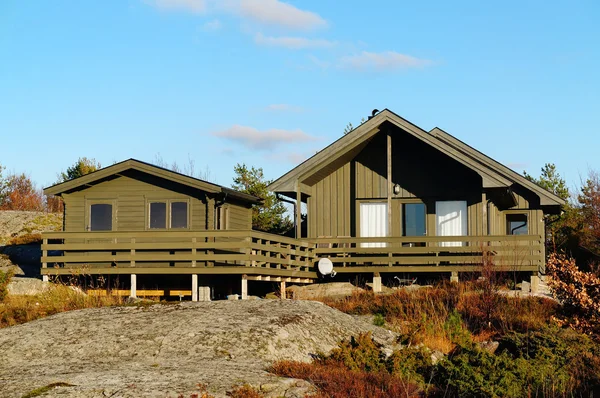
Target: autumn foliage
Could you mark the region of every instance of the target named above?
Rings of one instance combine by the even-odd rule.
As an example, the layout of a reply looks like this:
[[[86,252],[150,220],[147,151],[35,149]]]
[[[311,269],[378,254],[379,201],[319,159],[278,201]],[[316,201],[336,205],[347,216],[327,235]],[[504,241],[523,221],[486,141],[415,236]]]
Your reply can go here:
[[[29,177],[24,173],[22,174],[17,174],[9,175],[3,185],[3,191],[0,197],[0,210],[44,211],[44,200],[42,192],[36,188]]]
[[[560,300],[569,316],[569,323],[577,329],[586,332],[600,332],[600,278],[589,272],[580,271],[577,266],[574,259],[568,258],[562,254],[551,253],[547,263],[547,270],[549,277],[547,283],[552,290],[555,297]]]

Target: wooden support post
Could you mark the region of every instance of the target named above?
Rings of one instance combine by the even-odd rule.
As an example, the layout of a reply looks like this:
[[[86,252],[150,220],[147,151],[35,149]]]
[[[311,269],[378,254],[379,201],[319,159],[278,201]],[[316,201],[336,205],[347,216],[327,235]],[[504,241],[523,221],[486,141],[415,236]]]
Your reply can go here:
[[[130,285],[130,297],[133,298],[137,298],[137,275],[135,274],[131,274],[130,276],[131,280]]]
[[[301,190],[299,185],[299,181],[296,183],[298,184],[297,188],[296,197],[296,238],[299,239],[302,237],[301,228],[302,221],[301,216],[301,209],[302,205],[301,194]]]
[[[192,274],[192,301],[194,302],[198,301],[198,275],[196,274]]]
[[[42,275],[42,278],[43,282],[48,282],[49,280],[49,276],[47,275]]]
[[[380,293],[382,290],[382,279],[379,273],[374,273],[372,287],[374,293]]]
[[[392,198],[393,192],[392,169],[392,138],[388,130],[387,137],[387,201],[387,236],[392,236],[392,230],[393,226],[392,217]],[[391,266],[393,265],[392,258],[392,253],[388,253],[389,261],[388,265]],[[385,246],[392,246],[389,243]]]
[[[539,292],[539,275],[537,271],[534,271],[531,276],[530,281],[530,292],[534,294]]]
[[[283,300],[287,299],[286,298],[286,283],[285,281],[281,281],[280,284],[280,298]]]
[[[241,284],[241,299],[244,300],[248,299],[248,279],[247,275],[242,275]]]
[[[452,271],[451,273],[450,282],[453,282],[458,283],[459,281],[458,271]]]

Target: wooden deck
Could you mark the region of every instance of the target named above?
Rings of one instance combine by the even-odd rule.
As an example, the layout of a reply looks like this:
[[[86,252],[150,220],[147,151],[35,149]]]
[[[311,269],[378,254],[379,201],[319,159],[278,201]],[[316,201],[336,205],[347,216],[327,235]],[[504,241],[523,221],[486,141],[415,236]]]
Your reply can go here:
[[[42,255],[42,275],[101,274],[222,274],[247,275],[250,279],[299,281],[308,282],[317,278],[316,264],[320,258],[330,258],[338,273],[362,273],[471,272],[480,269],[484,256],[492,261],[498,271],[538,271],[544,268],[544,240],[538,235],[496,236],[415,237],[358,238],[345,237],[309,239],[295,239],[254,231],[227,231],[214,230],[201,232],[149,231],[127,232],[59,232],[43,234]]]

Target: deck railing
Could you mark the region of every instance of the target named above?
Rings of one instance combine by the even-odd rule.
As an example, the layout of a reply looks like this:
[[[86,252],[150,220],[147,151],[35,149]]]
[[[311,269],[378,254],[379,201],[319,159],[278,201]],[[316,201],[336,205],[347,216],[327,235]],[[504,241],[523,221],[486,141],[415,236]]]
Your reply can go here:
[[[260,273],[258,269],[302,272],[305,278],[314,275],[316,262],[321,258],[329,258],[337,269],[342,268],[344,272],[364,272],[368,267],[399,266],[415,271],[419,267],[437,267],[441,270],[450,266],[474,267],[482,264],[485,256],[497,266],[507,269],[536,270],[544,265],[544,242],[540,235],[493,236],[401,237],[366,238],[344,237],[325,237],[314,239],[296,239],[255,231],[230,231],[213,230],[200,232],[182,231],[96,232],[65,232],[43,233],[42,268],[76,269],[86,267],[100,273],[100,269],[114,269],[132,273],[139,271],[149,273],[160,268],[160,273],[195,273],[201,268],[221,267],[221,274],[227,266],[234,274],[233,268],[247,267],[249,273]]]
[[[347,267],[371,265],[405,265],[428,266],[453,265],[480,265],[485,261],[491,262],[496,266],[506,269],[536,269],[544,264],[544,241],[540,235],[512,235],[510,236],[443,236],[362,238],[348,237],[323,237],[312,240],[315,244],[315,257],[319,258],[328,257],[336,267]]]
[[[100,268],[173,268],[173,272],[182,271],[191,272],[190,268],[231,266],[254,267],[269,269],[283,269],[306,272],[312,271],[314,264],[314,244],[306,240],[300,240],[254,231],[241,231],[213,230],[200,232],[154,231],[124,232],[56,232],[43,234],[42,253],[42,268],[54,267],[76,269],[85,267],[89,269]]]

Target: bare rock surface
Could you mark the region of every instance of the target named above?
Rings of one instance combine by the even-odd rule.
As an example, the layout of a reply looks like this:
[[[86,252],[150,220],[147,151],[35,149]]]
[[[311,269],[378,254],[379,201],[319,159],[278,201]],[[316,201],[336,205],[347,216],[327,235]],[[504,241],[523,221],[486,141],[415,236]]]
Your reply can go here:
[[[356,292],[364,291],[364,289],[355,286],[347,282],[329,282],[319,284],[297,285],[291,286],[286,289],[286,294],[288,294],[290,298],[305,300],[311,300],[326,297],[332,298],[341,297],[339,298],[350,296]]]
[[[270,396],[302,396],[311,388],[301,381],[279,378],[264,371],[272,361],[283,359],[309,361],[313,353],[330,351],[340,340],[370,330],[377,341],[389,347],[393,346],[396,336],[387,330],[366,323],[317,302],[285,300],[255,300],[251,301],[227,301],[116,307],[66,312],[21,325],[0,330],[0,345],[3,359],[0,363],[0,389],[3,397],[20,397],[36,388],[59,382],[72,384],[72,387],[58,387],[43,396],[78,397],[176,397],[181,394],[187,397],[197,390],[197,383],[207,383],[212,394],[220,398],[233,386],[246,383],[263,389]]]
[[[39,279],[33,278],[13,277],[8,285],[8,295],[35,295],[43,293],[47,291],[52,285]]]

